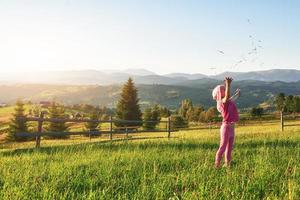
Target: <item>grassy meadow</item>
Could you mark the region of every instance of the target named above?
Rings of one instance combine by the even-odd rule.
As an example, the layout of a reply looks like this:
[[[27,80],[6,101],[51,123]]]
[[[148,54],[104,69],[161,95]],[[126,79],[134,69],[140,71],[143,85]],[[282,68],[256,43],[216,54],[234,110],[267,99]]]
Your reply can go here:
[[[279,131],[279,121],[274,121],[267,123],[262,123],[245,126],[238,126],[236,130],[236,140],[232,166],[228,168],[215,169],[213,165],[215,152],[218,147],[219,137],[218,129],[193,131],[181,131],[173,133],[171,139],[162,139],[130,141],[107,143],[102,143],[94,139],[90,143],[87,139],[77,138],[68,140],[42,141],[42,148],[35,150],[33,142],[2,144],[0,154],[0,199],[153,199],[300,199],[300,130],[299,121],[290,121],[284,133]]]

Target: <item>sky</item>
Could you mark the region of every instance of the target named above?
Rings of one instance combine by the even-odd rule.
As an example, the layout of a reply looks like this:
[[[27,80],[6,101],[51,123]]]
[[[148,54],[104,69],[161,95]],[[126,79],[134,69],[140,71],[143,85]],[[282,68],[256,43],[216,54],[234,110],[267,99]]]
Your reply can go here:
[[[300,1],[278,0],[206,0],[111,0],[107,1],[95,0],[50,0],[0,0],[0,72],[57,70],[112,69],[143,68],[162,74],[175,72],[190,73],[214,74],[226,71],[249,71],[279,68],[300,69],[300,60],[299,56],[300,48]]]

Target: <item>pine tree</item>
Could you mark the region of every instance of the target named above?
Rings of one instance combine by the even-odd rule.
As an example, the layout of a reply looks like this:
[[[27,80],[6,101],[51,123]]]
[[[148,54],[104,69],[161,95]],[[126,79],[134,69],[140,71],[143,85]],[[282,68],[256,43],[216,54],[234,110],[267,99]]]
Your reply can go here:
[[[153,126],[151,122],[147,122],[147,121],[151,121],[152,119],[152,112],[151,108],[146,108],[143,115],[144,121],[143,125],[144,129],[149,130],[153,128]]]
[[[66,117],[65,113],[65,109],[63,105],[59,105],[55,102],[52,102],[49,108],[48,109],[48,114],[49,118],[56,119],[63,119]],[[66,132],[68,130],[68,126],[67,126],[66,122],[49,122],[48,127],[47,125],[47,130],[51,132],[55,132],[60,133]],[[67,138],[70,136],[52,136],[49,138]]]
[[[253,117],[261,117],[263,114],[263,108],[259,107],[253,107],[250,112],[250,115]]]
[[[160,113],[161,117],[166,117],[164,118],[169,117],[170,117],[171,113],[171,111],[166,107],[160,106]]]
[[[295,112],[296,108],[295,110],[295,105],[294,96],[292,95],[288,95],[290,96],[287,96],[285,100],[286,110],[288,113],[292,113]]]
[[[24,141],[27,139],[25,138],[16,136],[16,133],[27,132],[28,130],[27,122],[24,120],[21,119],[26,117],[25,112],[24,103],[20,100],[19,99],[16,103],[16,106],[14,111],[13,116],[10,122],[9,127],[9,132],[7,138],[7,140],[14,141]]]
[[[137,90],[132,79],[130,78],[129,78],[126,84],[124,84],[120,98],[118,102],[116,112],[116,116],[117,120],[138,120],[138,121],[142,120],[142,114],[140,109],[138,95]],[[115,125],[119,127],[137,126],[141,126],[141,123],[137,122],[130,122],[126,123],[116,122]]]
[[[286,109],[285,104],[285,94],[283,93],[279,93],[281,94],[278,94],[275,100],[276,108],[277,110],[282,112]]]
[[[96,131],[97,129],[98,127],[99,129],[99,123],[97,122],[89,122],[85,123],[85,128],[89,131]],[[89,119],[92,120],[99,120],[100,117],[99,112],[99,108],[98,110],[97,108],[93,110],[89,115]]]
[[[199,115],[199,120],[197,121],[202,122],[206,122],[206,118],[207,120],[206,115],[206,111],[202,111]]]
[[[186,99],[182,100],[182,101],[180,105],[179,112],[178,110],[179,115],[180,115],[185,119],[183,120],[187,120],[189,119],[189,115],[192,113],[193,109],[193,104],[191,100],[189,99]]]
[[[206,115],[206,121],[209,122],[216,121],[217,116],[217,112],[218,112],[216,108],[217,107],[211,107],[207,110]]]
[[[155,105],[152,109],[150,108],[145,109],[144,116],[143,114],[144,120],[144,121],[143,125],[144,129],[148,130],[155,129],[155,128],[159,123],[160,119],[161,121],[160,113],[160,109],[158,105]],[[149,122],[150,121],[152,122]]]
[[[172,119],[171,123],[171,127],[175,129],[181,128],[185,128],[188,127],[188,122],[185,120],[184,119],[181,115],[172,115],[171,119]]]
[[[161,119],[160,113],[160,109],[158,105],[155,105],[152,109],[152,121],[160,121]]]
[[[199,121],[199,117],[201,113],[202,112],[204,111],[204,107],[202,106],[194,106],[193,112],[191,118],[190,116],[190,121],[194,122],[198,122]]]
[[[300,112],[300,96],[294,96],[294,104],[295,108],[294,112],[298,112],[296,113]]]

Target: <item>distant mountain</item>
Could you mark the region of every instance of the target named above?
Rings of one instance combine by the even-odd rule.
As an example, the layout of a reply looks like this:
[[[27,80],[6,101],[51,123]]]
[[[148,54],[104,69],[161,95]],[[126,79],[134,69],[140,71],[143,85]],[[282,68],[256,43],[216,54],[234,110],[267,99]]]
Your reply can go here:
[[[101,72],[103,72],[107,74],[125,74],[129,75],[144,76],[153,75],[157,75],[157,74],[151,71],[144,69],[133,68],[129,68],[129,69],[122,70],[118,70],[112,69],[101,70]]]
[[[198,74],[200,73],[195,74],[179,73],[172,73],[168,74],[164,75],[164,76],[172,78],[181,78],[189,80],[194,80],[199,79],[206,78],[209,76],[202,74]]]
[[[124,73],[130,74],[129,75],[144,76],[157,75],[157,74],[151,71],[144,69],[139,69],[131,68],[129,69],[121,71]]]
[[[225,78],[224,77],[228,76],[232,77],[236,80],[250,80],[269,81],[278,81],[291,82],[295,82],[300,80],[300,70],[284,69],[274,69],[272,70],[259,71],[247,72],[225,72],[215,76],[211,76],[210,78],[221,80]]]
[[[177,77],[171,78],[163,76],[157,75],[151,75],[147,76],[133,76],[134,80],[137,84],[158,84],[169,85],[173,85],[181,82],[186,79],[181,77]]]
[[[56,85],[34,84],[15,84],[11,85],[0,85],[0,100],[4,103],[14,103],[18,99],[31,100],[29,101],[37,102],[46,100],[50,101],[54,100],[62,102],[65,104],[73,104],[84,103],[111,107],[115,107],[117,101],[119,97],[121,89],[121,85],[98,86],[99,85]],[[184,98],[190,98],[194,104],[200,104],[206,107],[215,105],[215,103],[212,99],[211,94],[212,90],[220,81],[212,79],[202,79],[198,80],[189,80],[185,82],[180,82],[181,85],[137,84],[141,104],[143,108],[156,103],[164,105],[174,110]],[[271,102],[278,93],[283,92],[287,94],[298,95],[300,94],[300,81],[291,83],[276,81],[278,82],[268,82],[247,80],[245,81],[237,81],[233,82],[233,91],[238,87],[241,88],[242,94],[241,98],[237,101],[239,108],[246,108],[254,106],[264,102]]]
[[[185,85],[194,84],[198,81],[199,82],[207,81],[212,79],[217,80],[223,80],[225,76],[230,76],[237,80],[253,80],[270,82],[274,81],[295,82],[300,80],[300,70],[279,69],[262,71],[244,72],[225,72],[221,74],[212,76],[208,76],[200,74],[175,73],[163,75],[159,75],[147,70],[141,69],[130,69],[126,70],[106,70],[100,71],[96,70],[58,71],[32,72],[28,73],[24,72],[10,73],[0,73],[0,83],[32,83],[55,84],[82,85],[87,85],[94,84],[103,85],[120,84],[125,82],[131,76],[137,84],[153,84],[176,85]]]

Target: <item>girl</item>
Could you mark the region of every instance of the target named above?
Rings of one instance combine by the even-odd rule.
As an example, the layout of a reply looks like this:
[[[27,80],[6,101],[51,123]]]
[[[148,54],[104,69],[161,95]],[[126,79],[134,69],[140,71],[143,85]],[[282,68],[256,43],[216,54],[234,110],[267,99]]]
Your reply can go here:
[[[213,98],[217,103],[217,109],[221,114],[223,118],[222,125],[220,131],[220,145],[215,158],[215,167],[218,168],[220,167],[220,163],[223,155],[225,152],[225,166],[230,166],[232,149],[233,149],[234,137],[234,124],[239,120],[239,116],[238,111],[236,105],[234,101],[240,96],[240,92],[239,88],[231,98],[230,95],[230,91],[231,83],[233,79],[229,77],[225,77],[225,85],[220,85],[216,86],[212,93]]]

